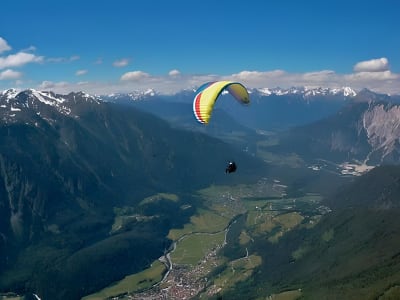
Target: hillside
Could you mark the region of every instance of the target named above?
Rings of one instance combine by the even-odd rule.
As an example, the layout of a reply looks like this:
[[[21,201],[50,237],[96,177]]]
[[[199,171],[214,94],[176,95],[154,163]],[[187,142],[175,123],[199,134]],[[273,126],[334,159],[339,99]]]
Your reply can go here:
[[[337,299],[339,297],[349,299],[376,299],[386,293],[396,298],[393,287],[397,286],[400,281],[400,261],[399,256],[400,242],[398,238],[400,233],[399,210],[399,197],[400,167],[388,166],[377,168],[363,176],[327,201],[334,206],[334,212],[324,220],[316,227],[311,239],[307,239],[302,245],[302,247],[313,245],[313,249],[295,264],[294,270],[298,271],[302,282],[307,286],[307,292],[315,298]]]
[[[400,169],[395,166],[377,167],[361,177],[344,176],[333,169],[312,170],[308,162],[318,157],[337,162],[361,159],[374,151],[375,159],[397,157],[373,147],[372,141],[383,141],[396,152],[396,133],[391,126],[397,118],[397,104],[385,102],[366,102],[356,98],[333,115],[320,121],[275,134],[258,133],[242,124],[222,107],[215,109],[215,123],[206,128],[182,127],[172,120],[186,109],[187,105],[174,104],[165,111],[168,121],[158,118],[153,110],[160,102],[126,103],[103,102],[100,98],[81,93],[62,95],[31,90],[20,92],[10,90],[0,96],[0,132],[4,138],[0,142],[0,207],[0,251],[6,255],[0,257],[0,292],[35,293],[46,299],[76,299],[96,292],[128,275],[144,270],[170,247],[169,234],[189,230],[194,224],[204,232],[217,225],[220,234],[230,224],[228,243],[218,254],[220,265],[206,275],[207,289],[204,293],[212,292],[214,298],[238,299],[263,297],[284,291],[301,289],[303,299],[357,299],[360,294],[366,299],[395,293],[399,282],[398,237],[400,226],[398,221]],[[226,162],[232,159],[238,164],[238,172],[228,175],[224,173]],[[219,276],[236,284],[213,293],[213,284],[221,284]],[[237,275],[243,274],[242,280],[231,276],[231,269],[235,264]],[[191,111],[183,117],[189,123],[194,121]],[[175,263],[180,260],[178,252],[172,255]],[[179,251],[185,251],[185,242],[177,246]],[[263,157],[267,164],[253,155]],[[319,202],[334,191],[334,195]],[[248,254],[252,261],[244,259]]]
[[[399,127],[400,119],[400,114],[399,105],[394,103],[377,101],[363,102],[353,101],[340,109],[337,113],[327,118],[288,130],[275,136],[280,141],[265,150],[277,153],[296,153],[308,161],[325,160],[336,163],[351,162],[370,165],[393,164],[398,164],[400,155],[399,139],[400,135]]]
[[[400,244],[399,198],[400,166],[386,166],[377,168],[344,187],[325,202],[333,207],[333,211],[325,215],[318,224],[311,228],[305,224],[288,233],[277,243],[257,242],[252,249],[262,256],[264,263],[255,277],[238,285],[235,289],[224,294],[224,298],[239,299],[244,295],[250,299],[255,299],[261,295],[277,293],[287,290],[301,289],[301,299],[395,299],[399,298],[400,266],[400,258],[399,254]]]
[[[230,123],[214,118],[212,123],[226,127],[232,124],[236,127],[240,126],[257,130],[281,130],[323,119],[335,113],[355,97],[357,93],[350,88],[336,89],[311,89],[299,88],[283,89],[279,88],[271,89],[249,89],[251,104],[245,108],[238,104],[232,96],[224,93],[219,96],[214,108],[230,116]],[[195,94],[194,90],[185,90],[172,95],[165,95],[159,94],[155,91],[151,90],[144,93],[115,94],[102,97],[107,101],[132,105],[141,108],[170,121],[174,124],[193,128],[192,120],[194,116],[188,112],[192,109],[192,105]],[[361,93],[360,99],[364,99]]]
[[[169,228],[178,227],[185,223],[199,204],[190,191],[215,183],[233,183],[249,179],[264,168],[259,161],[217,139],[211,138],[203,134],[174,129],[166,122],[134,108],[104,102],[83,93],[60,95],[29,90],[18,93],[2,94],[0,157],[0,252],[0,291],[24,292],[29,291],[38,293],[45,299],[75,299],[114,281],[129,273],[140,270],[160,255],[170,243],[166,238]],[[224,173],[226,161],[233,158],[238,162],[240,172],[229,177]],[[140,204],[144,198],[160,193],[164,195],[174,194],[173,201],[162,195],[158,206],[153,203]],[[128,221],[115,229],[115,223],[120,219]],[[130,221],[123,216],[136,216]]]

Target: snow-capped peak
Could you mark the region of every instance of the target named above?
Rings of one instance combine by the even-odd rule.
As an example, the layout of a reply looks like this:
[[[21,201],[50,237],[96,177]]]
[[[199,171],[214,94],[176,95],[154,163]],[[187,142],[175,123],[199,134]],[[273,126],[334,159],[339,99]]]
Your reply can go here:
[[[261,88],[257,89],[257,90],[260,94],[268,96],[272,94],[273,92],[268,88]]]
[[[148,89],[146,90],[137,90],[127,93],[114,93],[106,96],[104,97],[114,99],[116,100],[124,98],[128,98],[133,101],[146,99],[150,97],[153,97],[159,94],[153,89]]]
[[[355,91],[349,87],[336,88],[308,87],[292,87],[287,89],[277,88],[258,88],[254,90],[264,96],[269,96],[274,95],[278,96],[289,95],[301,95],[304,97],[309,97],[325,95],[342,95],[346,97],[353,97],[357,95]]]
[[[56,97],[53,93],[49,92],[43,92],[32,89],[30,89],[29,92],[38,100],[48,105],[54,106],[55,105],[60,104],[65,102],[65,99],[61,96]]]
[[[16,97],[19,92],[17,89],[11,88],[13,89],[10,89],[2,91],[0,98],[1,97],[5,97],[6,100],[9,100]]]
[[[27,122],[28,115],[39,115],[50,120],[54,114],[55,111],[64,115],[71,115],[76,116],[73,112],[76,104],[88,102],[97,103],[101,101],[99,97],[93,96],[83,92],[73,93],[66,95],[55,94],[55,93],[48,91],[40,91],[33,89],[29,89],[21,91],[14,89],[10,89],[0,92],[0,118],[5,122],[16,122],[23,119]]]
[[[354,90],[349,87],[343,87],[343,90],[344,96],[351,96],[353,97],[357,95],[357,94]]]

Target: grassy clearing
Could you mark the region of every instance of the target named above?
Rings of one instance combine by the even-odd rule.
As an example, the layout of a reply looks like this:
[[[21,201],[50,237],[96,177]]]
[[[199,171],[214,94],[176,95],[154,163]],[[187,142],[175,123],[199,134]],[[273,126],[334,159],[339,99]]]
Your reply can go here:
[[[218,185],[210,185],[210,186],[197,192],[205,199],[212,199],[221,195],[222,194],[230,192],[234,187]]]
[[[239,237],[239,241],[240,245],[244,245],[248,243],[252,239],[250,235],[245,231],[244,230],[240,233]]]
[[[246,222],[246,227],[252,229],[252,235],[260,235],[277,230],[274,236],[270,237],[270,242],[275,242],[286,232],[292,229],[297,226],[303,221],[304,217],[300,213],[296,212],[290,212],[285,214],[275,215],[275,212],[265,211],[249,211]],[[279,230],[276,229],[279,228]]]
[[[102,290],[94,294],[86,296],[81,300],[102,300],[129,292],[133,292],[138,291],[149,288],[156,283],[161,281],[163,274],[166,270],[165,265],[158,261],[154,261],[150,268],[138,273],[131,275],[127,276],[123,279],[117,283]]]
[[[216,289],[220,288],[224,290],[226,289],[233,288],[237,282],[243,281],[250,277],[253,273],[254,269],[262,263],[261,256],[251,255],[250,256],[232,261],[229,263],[227,268],[214,280],[214,285]]]
[[[378,298],[378,300],[393,300],[400,299],[400,286],[398,285],[397,285],[390,288],[386,291],[385,291],[383,295]]]
[[[284,234],[292,229],[301,223],[304,218],[305,217],[301,216],[298,212],[292,212],[290,213],[284,214],[276,216],[272,221],[277,225],[275,226],[280,228],[279,229],[274,235],[267,239],[272,243],[274,243],[278,242],[279,238],[283,236]]]
[[[175,251],[171,253],[171,258],[174,264],[181,264],[196,265],[207,254],[217,247],[223,244],[225,237],[225,231],[215,234],[194,234],[184,238],[179,242]]]
[[[333,239],[334,235],[334,229],[329,229],[331,230],[325,231],[322,235],[322,237],[321,237],[323,241],[328,242]]]
[[[274,183],[267,180],[260,180],[259,182],[251,185],[247,184],[239,184],[232,186],[219,186],[213,185],[207,188],[197,191],[205,200],[211,201],[211,205],[217,201],[222,198],[226,198],[230,196],[234,196],[234,198],[248,198],[250,199],[258,196],[267,198],[268,197],[280,197],[281,194],[274,189]]]
[[[115,216],[114,222],[111,228],[111,229],[110,233],[114,233],[124,229],[127,226],[133,223],[138,222],[146,222],[151,220],[155,218],[154,216],[147,216],[136,214],[132,215],[119,215]]]
[[[161,200],[168,200],[173,202],[177,202],[179,201],[179,197],[177,195],[169,193],[158,193],[158,194],[148,197],[147,197],[140,202],[139,205],[143,205],[147,204],[154,203]]]
[[[5,295],[7,294],[1,295],[0,293],[0,300],[23,300],[24,298],[24,297],[9,295]]]
[[[292,256],[293,259],[297,260],[303,257],[310,249],[310,248],[306,246],[302,246],[297,249],[298,250],[293,251]]]
[[[274,219],[274,220],[282,226],[285,230],[289,230],[301,223],[304,218],[300,213],[296,212],[293,212],[289,213],[276,216]]]
[[[188,234],[195,233],[212,233],[221,231],[225,229],[229,223],[230,219],[212,211],[206,210],[199,210],[198,214],[192,216],[189,223],[184,225],[184,229],[171,229],[167,237],[175,241],[181,237]]]
[[[281,199],[279,198],[275,199],[271,199],[270,198],[266,199],[248,200],[244,201],[244,205],[246,208],[247,209],[251,211],[253,210],[257,210],[264,209],[268,207],[270,203],[272,203],[275,201],[281,201]]]
[[[290,154],[286,154],[285,156],[275,154],[275,153],[270,152],[266,151],[265,146],[262,142],[258,142],[257,145],[257,151],[256,156],[259,157],[265,161],[269,163],[284,166],[288,166],[292,168],[296,168],[301,167],[303,164],[304,166],[304,162],[301,158],[301,157],[294,153]]]
[[[267,299],[276,300],[295,300],[301,297],[302,295],[301,290],[293,290],[291,291],[286,291],[278,294],[274,294],[272,295]]]

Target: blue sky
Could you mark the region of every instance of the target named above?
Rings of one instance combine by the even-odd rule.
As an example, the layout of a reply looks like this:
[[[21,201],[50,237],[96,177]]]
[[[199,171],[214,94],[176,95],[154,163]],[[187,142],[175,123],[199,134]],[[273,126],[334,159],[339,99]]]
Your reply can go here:
[[[110,1],[68,0],[47,1],[17,0],[2,0],[0,23],[0,90],[11,88],[30,88],[60,92],[81,91],[97,94],[124,92],[153,88],[158,91],[169,93],[182,89],[195,88],[205,81],[222,79],[237,80],[252,88],[304,86],[313,87],[335,87],[349,86],[355,89],[368,88],[374,91],[400,95],[400,44],[399,25],[400,1],[394,0],[366,1],[350,0],[345,1],[249,0],[245,1],[209,0],[196,1],[186,0],[116,0]]]

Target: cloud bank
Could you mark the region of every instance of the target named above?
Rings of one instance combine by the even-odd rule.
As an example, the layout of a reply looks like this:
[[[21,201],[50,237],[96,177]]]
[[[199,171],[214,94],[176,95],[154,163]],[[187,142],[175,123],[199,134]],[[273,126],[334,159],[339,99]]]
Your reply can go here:
[[[113,66],[116,67],[124,67],[128,65],[129,63],[129,59],[124,58],[119,60],[118,60],[113,63]]]
[[[131,81],[135,82],[136,81],[141,81],[147,79],[151,77],[150,74],[147,73],[142,71],[133,71],[125,73],[120,77],[121,81]]]
[[[76,71],[75,75],[77,76],[81,76],[87,74],[88,72],[88,70],[80,70]]]
[[[303,86],[310,88],[326,87],[327,88],[339,88],[348,86],[356,90],[367,88],[379,93],[396,94],[400,95],[400,74],[392,73],[390,70],[378,71],[376,67],[372,72],[370,66],[357,69],[361,71],[347,74],[339,74],[331,70],[326,70],[302,73],[291,73],[283,70],[261,71],[252,71],[246,70],[238,73],[227,75],[205,74],[199,75],[183,74],[179,71],[175,69],[170,71],[164,75],[152,75],[141,70],[136,70],[127,72],[121,75],[118,81],[110,82],[97,82],[71,83],[65,82],[55,83],[47,81],[47,88],[54,89],[61,93],[80,90],[97,95],[114,93],[138,91],[142,90],[153,89],[160,93],[171,94],[184,89],[195,89],[205,82],[219,80],[226,80],[239,81],[249,88],[272,88],[277,87],[286,88]]]
[[[3,54],[12,49],[5,39],[0,37],[0,89],[13,87],[18,88],[31,88],[51,90],[60,93],[68,93],[72,91],[83,91],[98,95],[102,94],[119,93],[153,89],[160,93],[172,94],[184,89],[195,89],[206,81],[227,80],[239,81],[249,88],[273,88],[277,87],[286,88],[302,86],[315,89],[319,87],[332,88],[350,87],[356,90],[367,88],[376,92],[400,95],[400,74],[391,71],[388,58],[384,57],[356,62],[352,68],[352,72],[341,74],[331,70],[316,70],[311,72],[295,73],[279,69],[275,70],[244,70],[231,74],[186,74],[177,69],[172,69],[164,74],[158,75],[151,74],[143,70],[134,70],[118,73],[115,68],[110,73],[111,64],[105,64],[102,58],[87,64],[81,61],[80,56],[74,55],[67,57],[49,57],[39,56],[33,53],[37,49],[32,46],[23,50],[8,54]],[[43,78],[27,78],[23,71],[26,65],[36,63],[41,68],[50,67],[56,64],[60,64],[57,75],[66,76],[55,82],[51,75],[43,75]],[[127,57],[113,61],[112,66],[119,68],[128,66],[130,61]],[[90,78],[92,74],[99,74],[99,70],[111,75],[105,79],[94,80]],[[77,64],[75,73],[65,72],[62,68],[67,64]],[[86,81],[76,81],[77,77],[85,75]],[[40,72],[40,75],[53,73]],[[98,68],[91,72],[89,68]],[[23,69],[16,72],[15,68]]]
[[[11,48],[8,44],[6,40],[4,40],[1,36],[0,39],[0,54],[7,51],[11,50]]]
[[[8,69],[0,73],[0,80],[13,80],[21,78],[22,74],[22,73],[16,71],[10,70],[12,69]]]
[[[12,67],[19,67],[24,65],[28,63],[38,62],[42,62],[43,61],[43,57],[39,56],[35,56],[34,54],[24,52],[20,52],[16,54],[12,54],[5,57],[0,57],[0,69],[2,69]]]
[[[383,57],[383,58],[369,60],[367,61],[363,61],[356,64],[353,68],[354,72],[382,72],[387,71],[389,70],[389,66],[388,59]]]

